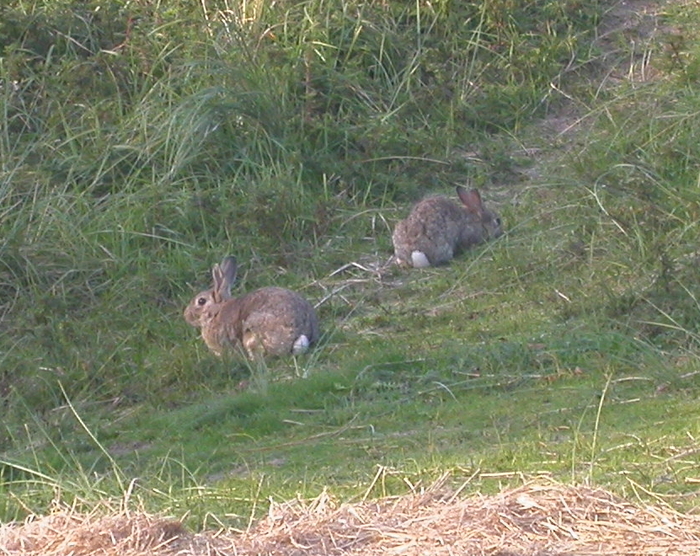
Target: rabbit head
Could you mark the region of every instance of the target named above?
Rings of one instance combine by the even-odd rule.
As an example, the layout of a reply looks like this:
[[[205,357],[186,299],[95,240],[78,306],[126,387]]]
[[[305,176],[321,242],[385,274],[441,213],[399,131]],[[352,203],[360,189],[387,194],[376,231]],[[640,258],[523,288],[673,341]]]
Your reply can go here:
[[[461,244],[465,247],[491,239],[495,239],[503,234],[502,222],[500,217],[497,214],[485,207],[478,189],[474,189],[468,190],[462,186],[457,186],[456,190],[459,198],[466,212],[469,216],[469,220],[462,228]]]
[[[223,303],[231,299],[231,288],[237,274],[237,261],[235,257],[229,256],[224,258],[221,264],[215,264],[212,269],[213,287],[197,294],[185,309],[184,316],[187,323],[198,328],[202,328],[209,323],[220,311]]]

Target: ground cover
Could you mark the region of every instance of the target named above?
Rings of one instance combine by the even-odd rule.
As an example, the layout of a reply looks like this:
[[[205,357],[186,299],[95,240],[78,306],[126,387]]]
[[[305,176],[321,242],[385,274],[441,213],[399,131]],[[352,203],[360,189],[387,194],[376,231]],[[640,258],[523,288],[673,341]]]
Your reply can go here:
[[[341,502],[411,493],[449,472],[449,484],[468,494],[495,494],[532,476],[604,487],[623,497],[666,502],[691,513],[697,502],[698,285],[697,94],[696,8],[690,3],[625,2],[611,6],[560,1],[528,3],[310,3],[173,6],[170,11],[146,4],[8,6],[2,17],[2,172],[0,176],[0,292],[0,391],[3,400],[1,509],[4,520],[45,513],[56,503],[87,511],[106,501],[127,499],[144,511],[173,516],[192,530],[244,526],[267,513],[271,500],[312,499],[329,490]],[[208,268],[230,251],[244,263],[239,291],[272,284],[294,287],[318,304],[325,336],[311,356],[259,365],[213,358],[180,315],[190,296],[208,282]],[[509,233],[444,267],[411,273],[389,266],[391,226],[417,197],[468,181],[482,188],[485,199],[502,215]]]

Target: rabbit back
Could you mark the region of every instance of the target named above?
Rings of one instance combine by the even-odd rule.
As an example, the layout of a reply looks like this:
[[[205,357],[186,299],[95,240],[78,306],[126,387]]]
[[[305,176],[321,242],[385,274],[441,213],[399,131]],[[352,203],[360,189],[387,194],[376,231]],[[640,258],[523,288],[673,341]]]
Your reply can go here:
[[[289,355],[302,353],[319,338],[319,325],[317,316],[313,307],[306,299],[296,292],[281,287],[265,287],[225,302],[218,315],[212,322],[208,331],[202,328],[202,334],[207,345],[216,344],[219,352],[232,349],[242,349],[248,357]]]
[[[444,197],[428,197],[416,204],[407,218],[396,225],[392,238],[398,263],[417,267],[438,265],[448,261],[453,258],[461,236],[466,214],[462,209],[450,200]]]

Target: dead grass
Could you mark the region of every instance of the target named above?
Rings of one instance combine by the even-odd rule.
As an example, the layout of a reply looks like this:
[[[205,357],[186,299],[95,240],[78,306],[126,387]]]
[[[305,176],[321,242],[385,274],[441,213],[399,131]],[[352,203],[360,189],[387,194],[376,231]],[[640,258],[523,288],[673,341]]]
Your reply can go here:
[[[186,532],[180,522],[149,515],[144,513],[122,512],[109,515],[97,515],[101,512],[85,515],[64,509],[43,517],[32,516],[21,524],[7,524],[0,527],[0,555],[83,556],[130,556],[183,554],[188,555],[200,555],[217,553],[217,539],[211,535],[194,535]]]
[[[439,483],[420,494],[338,505],[325,494],[310,502],[294,501],[272,506],[267,517],[247,532],[190,533],[177,521],[139,513],[121,512],[109,515],[82,515],[63,509],[44,517],[34,517],[21,524],[8,524],[0,527],[0,554],[10,556],[74,556],[265,555],[448,555],[457,554],[503,556],[619,555],[700,555],[700,518],[678,513],[669,508],[630,503],[604,490],[582,486],[575,487],[539,480],[492,496],[479,495],[463,498],[457,493],[449,492]]]

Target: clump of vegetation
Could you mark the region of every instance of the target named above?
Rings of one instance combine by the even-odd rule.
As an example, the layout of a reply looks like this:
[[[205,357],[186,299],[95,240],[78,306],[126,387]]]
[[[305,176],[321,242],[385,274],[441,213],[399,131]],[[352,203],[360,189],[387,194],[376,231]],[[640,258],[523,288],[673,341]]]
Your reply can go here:
[[[452,2],[324,0],[297,2],[106,2],[7,2],[0,10],[0,394],[6,416],[0,431],[0,489],[13,493],[0,508],[5,519],[45,507],[58,490],[76,504],[128,494],[152,510],[188,514],[197,526],[243,523],[263,511],[266,500],[315,495],[325,487],[346,498],[398,492],[450,470],[484,492],[502,485],[494,478],[537,472],[657,493],[686,495],[697,465],[673,457],[694,444],[693,404],[698,388],[698,204],[695,130],[697,59],[692,5],[667,10],[673,34],[636,38],[647,50],[634,53],[622,31],[600,37],[600,23],[610,20],[607,6],[570,0]],[[310,357],[257,364],[211,357],[181,318],[190,294],[209,283],[208,268],[228,253],[241,261],[240,290],[274,284],[298,289],[318,305],[325,336]],[[391,253],[390,230],[415,198],[471,181],[503,216],[508,234],[440,268],[408,273],[385,265]],[[546,132],[553,116],[569,117],[563,134]]]

